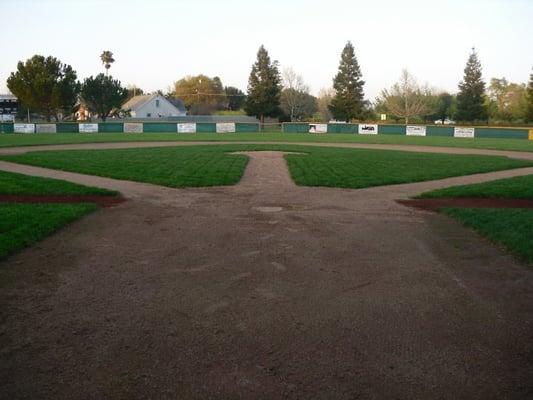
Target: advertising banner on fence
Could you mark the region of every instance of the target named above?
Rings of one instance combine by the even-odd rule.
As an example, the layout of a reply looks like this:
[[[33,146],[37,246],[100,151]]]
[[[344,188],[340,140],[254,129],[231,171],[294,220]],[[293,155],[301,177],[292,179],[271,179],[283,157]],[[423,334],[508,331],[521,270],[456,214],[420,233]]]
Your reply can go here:
[[[57,133],[57,131],[56,124],[37,124],[35,128],[36,129],[36,133]]]
[[[12,126],[14,127],[14,132],[17,133],[34,133],[35,131],[35,124],[28,124],[20,123],[16,123]]]
[[[454,137],[465,138],[474,138],[475,132],[475,128],[474,128],[455,127],[454,130]]]
[[[236,130],[235,123],[216,123],[216,132],[219,133],[234,133]]]
[[[309,124],[309,133],[327,133],[327,129],[328,125],[326,124]]]
[[[80,123],[79,126],[79,132],[82,133],[97,133],[98,131],[98,124],[84,123]]]
[[[426,136],[426,126],[406,126],[406,135],[411,136]]]
[[[125,122],[123,126],[125,127],[123,129],[124,133],[142,133],[143,131],[143,123],[129,123]]]
[[[377,134],[378,132],[378,125],[376,124],[359,124],[358,127],[358,133],[361,134]]]
[[[180,133],[196,133],[196,123],[178,123],[177,126],[177,132]]]

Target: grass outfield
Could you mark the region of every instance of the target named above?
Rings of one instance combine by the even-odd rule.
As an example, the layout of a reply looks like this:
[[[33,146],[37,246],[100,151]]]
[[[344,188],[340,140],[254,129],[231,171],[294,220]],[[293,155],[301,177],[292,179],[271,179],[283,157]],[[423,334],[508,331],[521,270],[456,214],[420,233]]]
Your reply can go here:
[[[98,188],[84,186],[68,182],[52,179],[37,177],[2,171],[0,171],[0,194],[9,195],[117,195],[117,192]]]
[[[8,203],[0,203],[0,260],[15,252],[40,240],[54,232],[66,224],[73,221],[90,212],[96,210],[96,205],[92,204],[30,204]]]
[[[458,155],[406,152],[396,151],[279,145],[235,145],[99,150],[89,150],[37,152],[0,157],[6,160],[20,163],[119,179],[152,183],[172,187],[193,187],[236,184],[240,179],[248,160],[244,155],[232,155],[228,152],[252,150],[280,150],[302,152],[307,154],[286,156],[291,175],[298,185],[358,188],[420,181],[521,167],[532,166],[532,162],[492,156]]]
[[[475,230],[492,241],[502,245],[521,259],[529,263],[533,263],[533,210],[529,209],[498,209],[448,208],[440,211],[459,220],[466,226]]]
[[[396,144],[405,145],[419,145],[452,147],[486,149],[516,151],[533,151],[533,142],[525,139],[497,139],[487,138],[465,139],[449,137],[418,137],[399,135],[385,135],[327,134],[321,135],[278,133],[250,133],[216,134],[204,133],[196,134],[158,133],[132,134],[116,133],[84,134],[72,133],[74,134],[61,133],[59,134],[0,134],[0,147],[25,146],[55,144],[90,143],[115,142],[152,141],[267,141],[296,143],[309,142],[342,143]]]
[[[533,199],[533,175],[514,177],[476,184],[458,186],[436,190],[424,193],[418,196],[418,198],[432,198],[455,197],[470,197],[493,198],[505,198],[528,199]]]

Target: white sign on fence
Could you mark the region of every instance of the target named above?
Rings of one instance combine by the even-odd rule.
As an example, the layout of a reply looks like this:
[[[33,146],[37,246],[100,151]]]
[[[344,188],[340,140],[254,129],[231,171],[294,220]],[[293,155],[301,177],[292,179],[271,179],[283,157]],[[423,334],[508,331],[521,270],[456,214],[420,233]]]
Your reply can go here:
[[[235,124],[236,123],[216,123],[216,132],[219,133],[233,133],[236,131]]]
[[[97,133],[98,131],[98,124],[94,123],[80,123],[79,126],[79,132],[82,133]]]
[[[35,128],[36,129],[36,133],[57,133],[57,131],[56,124],[37,124]]]
[[[14,126],[14,132],[17,133],[34,133],[35,131],[35,124],[29,124],[19,123],[15,123]]]
[[[196,123],[178,123],[177,126],[177,132],[180,133],[196,133]]]
[[[474,138],[475,132],[475,128],[466,127],[455,127],[454,130],[454,137],[465,138]]]
[[[361,134],[377,134],[378,132],[378,125],[376,124],[359,124],[358,127],[358,133]]]
[[[124,133],[142,133],[143,131],[143,123],[124,123],[124,127],[123,129]]]
[[[309,133],[327,133],[328,124],[309,124]]]
[[[426,136],[426,126],[406,126],[406,135],[411,136]]]

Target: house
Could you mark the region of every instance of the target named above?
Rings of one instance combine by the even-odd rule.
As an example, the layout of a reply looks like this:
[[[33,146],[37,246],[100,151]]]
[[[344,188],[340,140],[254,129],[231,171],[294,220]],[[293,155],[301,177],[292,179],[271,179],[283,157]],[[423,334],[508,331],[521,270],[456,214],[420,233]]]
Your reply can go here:
[[[156,93],[149,95],[143,95],[135,96],[122,105],[122,110],[129,112],[131,117],[136,118],[161,118],[185,116],[186,112],[184,105],[181,101],[175,101],[175,104],[172,103],[162,95]]]

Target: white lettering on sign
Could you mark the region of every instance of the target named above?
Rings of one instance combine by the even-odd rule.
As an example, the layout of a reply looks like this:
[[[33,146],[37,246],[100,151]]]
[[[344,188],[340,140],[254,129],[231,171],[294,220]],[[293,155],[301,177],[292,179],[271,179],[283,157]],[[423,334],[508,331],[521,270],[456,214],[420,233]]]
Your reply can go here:
[[[309,133],[327,133],[327,124],[309,124]]]
[[[98,124],[92,123],[80,123],[79,126],[79,132],[82,133],[97,133],[98,131]]]
[[[14,132],[17,133],[34,133],[35,131],[35,124],[29,124],[19,123],[15,123],[14,126]]]
[[[124,130],[123,128],[124,133],[142,133],[143,131],[143,123],[124,123]]]
[[[233,133],[236,131],[235,124],[236,123],[216,123],[216,132],[219,133]]]

